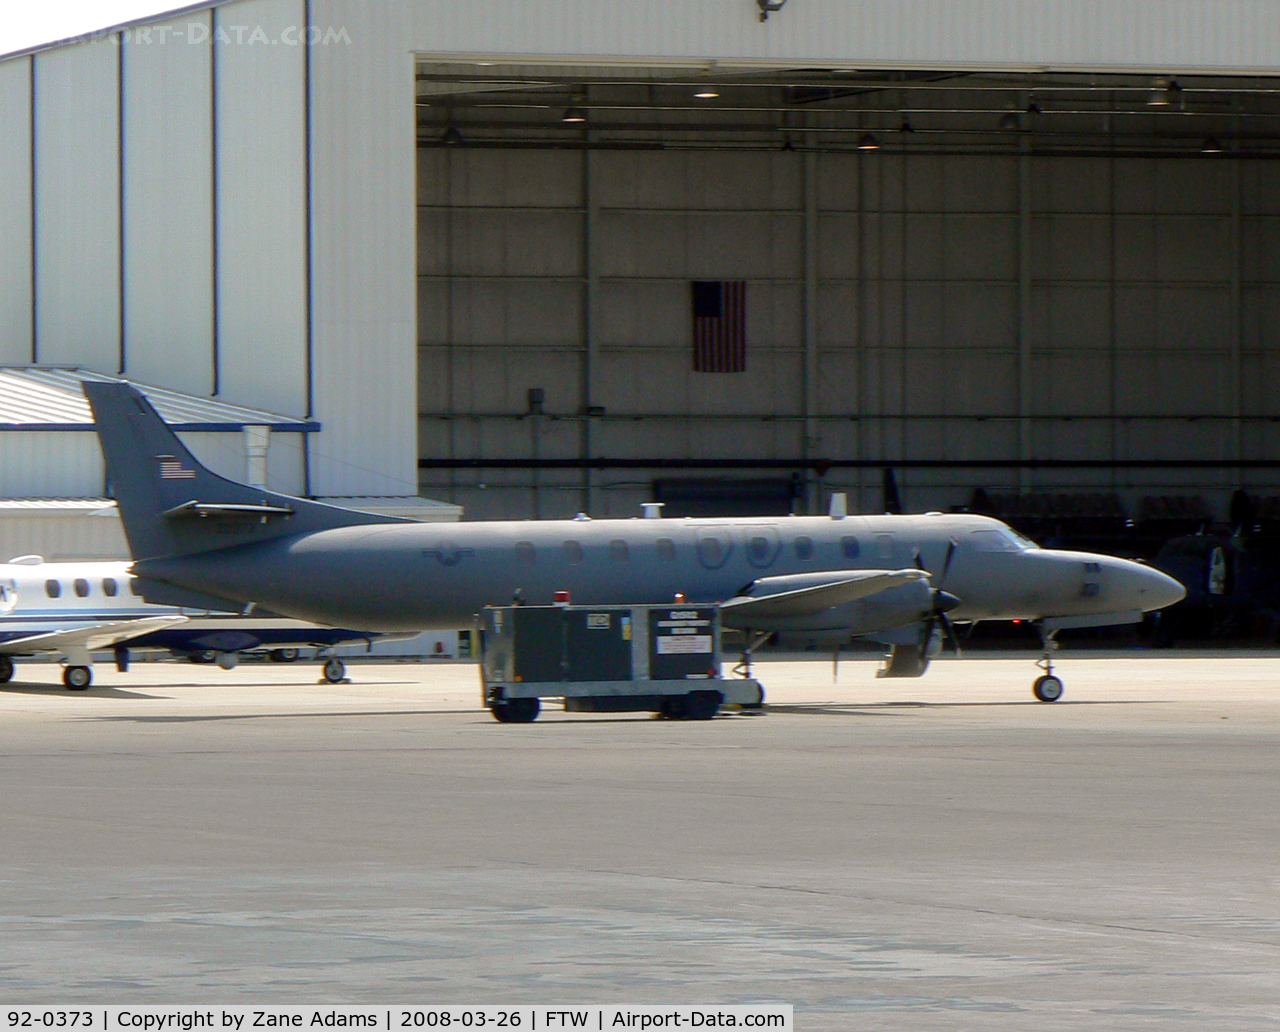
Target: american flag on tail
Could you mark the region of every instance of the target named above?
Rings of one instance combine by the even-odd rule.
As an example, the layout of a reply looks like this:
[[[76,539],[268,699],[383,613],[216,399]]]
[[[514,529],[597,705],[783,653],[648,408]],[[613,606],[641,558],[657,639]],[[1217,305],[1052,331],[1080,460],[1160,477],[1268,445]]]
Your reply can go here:
[[[170,455],[157,456],[160,467],[160,479],[196,479],[196,474],[195,470],[184,467],[177,457]]]
[[[695,372],[716,373],[736,373],[745,371],[746,348],[745,333],[745,281],[692,281],[693,322],[693,368]]]

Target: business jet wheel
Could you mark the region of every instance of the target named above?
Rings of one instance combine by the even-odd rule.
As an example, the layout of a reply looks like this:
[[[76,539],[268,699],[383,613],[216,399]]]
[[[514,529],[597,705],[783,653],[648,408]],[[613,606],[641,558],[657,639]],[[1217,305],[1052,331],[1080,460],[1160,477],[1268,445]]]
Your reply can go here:
[[[279,663],[291,663],[296,661],[300,655],[300,650],[296,648],[280,648],[269,650],[268,655],[269,661]]]
[[[6,655],[0,655],[0,683],[8,683],[13,677],[15,671],[15,667],[12,659]]]
[[[1036,699],[1041,702],[1057,702],[1063,694],[1063,682],[1056,675],[1045,675],[1036,679],[1033,685],[1033,693]]]
[[[527,723],[536,720],[540,712],[540,700],[536,698],[516,698],[493,704],[490,708],[492,714],[497,721],[505,723]]]
[[[323,678],[330,683],[340,683],[345,676],[345,665],[340,659],[334,658],[330,658],[323,665]]]
[[[85,666],[67,666],[63,672],[63,681],[65,686],[71,690],[81,691],[87,689],[92,681],[92,673],[90,668]]]

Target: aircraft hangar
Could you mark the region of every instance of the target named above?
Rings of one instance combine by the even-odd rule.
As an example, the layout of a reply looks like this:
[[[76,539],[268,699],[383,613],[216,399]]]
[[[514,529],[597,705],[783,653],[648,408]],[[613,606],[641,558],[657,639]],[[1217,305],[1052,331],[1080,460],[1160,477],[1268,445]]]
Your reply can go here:
[[[844,490],[857,510],[880,510],[895,487],[909,510],[1050,497],[1060,505],[1225,515],[1232,490],[1280,494],[1273,457],[1280,420],[1280,10],[1256,0],[1074,2],[803,0],[231,0],[0,59],[0,239],[0,365],[71,367],[307,421],[300,487],[314,496],[428,497],[462,505],[469,518],[636,514],[639,501],[666,500],[670,511],[813,511]]]

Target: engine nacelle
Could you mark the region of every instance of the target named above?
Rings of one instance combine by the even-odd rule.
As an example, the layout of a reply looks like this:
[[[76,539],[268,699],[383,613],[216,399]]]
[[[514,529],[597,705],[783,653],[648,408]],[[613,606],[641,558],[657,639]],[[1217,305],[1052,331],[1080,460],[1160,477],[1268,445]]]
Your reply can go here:
[[[871,596],[802,616],[776,617],[753,623],[753,630],[776,631],[788,636],[795,635],[825,639],[867,635],[917,623],[932,616],[934,604],[933,591],[928,581],[923,578],[876,593]]]

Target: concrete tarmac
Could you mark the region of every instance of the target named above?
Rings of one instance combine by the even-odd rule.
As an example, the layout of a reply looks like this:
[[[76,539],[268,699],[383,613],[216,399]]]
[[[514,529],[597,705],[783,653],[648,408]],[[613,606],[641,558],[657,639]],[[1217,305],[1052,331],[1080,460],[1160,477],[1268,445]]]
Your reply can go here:
[[[769,692],[769,713],[692,723],[546,712],[534,725],[499,725],[479,708],[475,668],[459,664],[350,665],[353,684],[318,686],[315,665],[243,665],[232,673],[184,664],[139,664],[126,676],[100,665],[90,692],[63,691],[53,664],[24,664],[0,696],[0,998],[11,1003],[794,1003],[798,1030],[1280,1028],[1280,654],[1135,654],[1061,656],[1066,698],[1053,706],[1031,700],[1032,657],[942,659],[920,680],[875,680],[870,660],[845,661],[834,685],[830,662],[762,662],[757,671]]]

